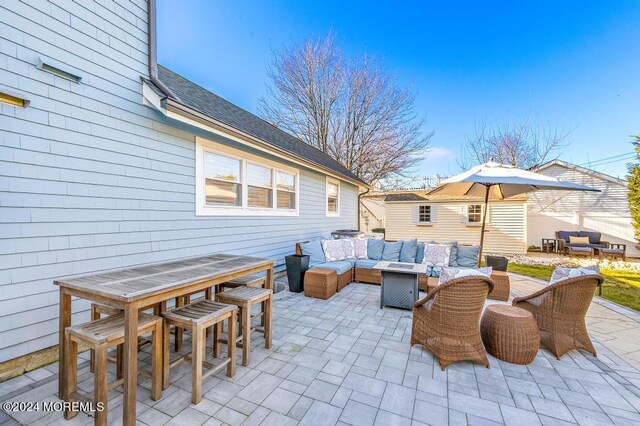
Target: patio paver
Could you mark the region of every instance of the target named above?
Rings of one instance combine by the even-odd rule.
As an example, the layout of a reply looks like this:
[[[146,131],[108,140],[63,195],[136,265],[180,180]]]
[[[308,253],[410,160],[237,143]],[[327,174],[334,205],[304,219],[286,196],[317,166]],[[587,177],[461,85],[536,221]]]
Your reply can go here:
[[[282,292],[275,296],[273,346],[269,352],[262,347],[262,335],[254,336],[251,365],[238,368],[235,378],[227,378],[223,372],[204,383],[203,401],[195,406],[190,404],[190,367],[184,364],[171,372],[171,386],[157,403],[149,399],[149,380],[139,379],[139,424],[161,425],[187,422],[197,424],[307,424],[396,425],[423,424],[631,424],[640,422],[640,322],[640,314],[596,297],[587,317],[588,327],[598,353],[597,359],[586,352],[571,351],[558,361],[547,350],[540,350],[534,362],[528,366],[512,365],[489,356],[491,369],[466,363],[453,364],[443,373],[430,353],[419,346],[410,348],[411,312],[389,308],[379,309],[379,286],[352,283],[328,301],[306,298],[301,294]],[[0,384],[0,399],[15,401],[57,401],[57,368],[54,364]],[[0,413],[0,424],[89,424],[93,419],[83,414],[67,423],[59,413]],[[541,286],[536,280],[512,275],[512,296],[531,293]],[[117,411],[122,409],[122,393],[117,390],[110,392],[110,420],[118,420]],[[92,375],[88,371],[86,354],[81,354],[79,384],[90,387]],[[140,366],[146,366],[148,353],[140,354]]]

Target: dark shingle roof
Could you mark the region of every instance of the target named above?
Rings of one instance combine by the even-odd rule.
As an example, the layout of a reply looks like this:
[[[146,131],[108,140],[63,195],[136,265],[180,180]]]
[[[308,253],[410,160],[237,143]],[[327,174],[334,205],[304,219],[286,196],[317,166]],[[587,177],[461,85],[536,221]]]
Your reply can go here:
[[[158,79],[167,86],[175,95],[174,100],[216,120],[259,139],[266,143],[277,147],[348,179],[367,185],[350,171],[328,155],[312,146],[279,129],[249,112],[235,105],[164,67],[158,64]]]
[[[385,198],[385,202],[402,201],[423,201],[427,199],[425,198],[424,198],[414,193],[398,193],[394,194],[388,194]]]

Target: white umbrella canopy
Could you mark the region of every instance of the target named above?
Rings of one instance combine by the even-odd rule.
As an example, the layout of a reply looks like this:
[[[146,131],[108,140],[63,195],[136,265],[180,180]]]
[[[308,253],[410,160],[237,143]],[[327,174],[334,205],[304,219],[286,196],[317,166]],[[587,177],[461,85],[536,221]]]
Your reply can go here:
[[[564,181],[551,177],[507,165],[492,162],[488,162],[445,180],[427,194],[432,195],[469,196],[484,197],[485,203],[481,230],[479,264],[481,263],[486,221],[487,207],[489,200],[500,200],[521,194],[541,190],[574,190],[601,192],[600,190],[586,186]]]

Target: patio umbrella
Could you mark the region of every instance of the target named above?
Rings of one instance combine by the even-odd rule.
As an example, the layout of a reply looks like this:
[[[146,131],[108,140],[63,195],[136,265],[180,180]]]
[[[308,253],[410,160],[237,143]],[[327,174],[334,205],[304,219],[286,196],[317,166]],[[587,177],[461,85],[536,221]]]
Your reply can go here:
[[[570,182],[564,181],[548,176],[506,165],[493,162],[489,162],[478,166],[444,181],[427,194],[432,195],[469,196],[484,197],[484,208],[482,220],[480,242],[480,250],[478,262],[480,264],[482,258],[487,210],[489,200],[500,200],[521,194],[541,190],[575,190],[601,192],[600,190]]]

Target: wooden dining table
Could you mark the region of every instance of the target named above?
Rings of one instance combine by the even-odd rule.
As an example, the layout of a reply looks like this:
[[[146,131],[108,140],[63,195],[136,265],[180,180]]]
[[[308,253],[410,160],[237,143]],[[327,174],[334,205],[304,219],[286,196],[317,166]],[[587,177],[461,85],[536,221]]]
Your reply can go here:
[[[59,397],[64,398],[67,394],[66,366],[63,361],[65,357],[64,330],[71,325],[71,311],[72,296],[123,309],[125,332],[123,353],[124,385],[123,425],[132,425],[136,424],[136,406],[138,341],[137,336],[139,309],[182,296],[199,292],[236,278],[266,271],[265,288],[272,288],[274,260],[228,254],[215,253],[213,254],[96,273],[58,279],[53,282],[59,286],[60,295],[59,332],[60,341],[59,350]]]

